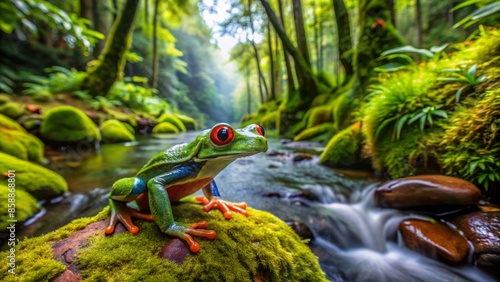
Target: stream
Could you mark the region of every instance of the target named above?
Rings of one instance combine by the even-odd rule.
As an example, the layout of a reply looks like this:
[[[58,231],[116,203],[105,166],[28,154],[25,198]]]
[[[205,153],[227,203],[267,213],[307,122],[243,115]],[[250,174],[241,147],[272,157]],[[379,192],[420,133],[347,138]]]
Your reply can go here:
[[[419,255],[406,249],[398,238],[397,229],[399,222],[410,215],[396,210],[376,208],[373,202],[373,194],[379,180],[364,172],[335,170],[319,165],[317,155],[322,149],[319,144],[307,143],[281,143],[276,139],[270,139],[270,148],[267,154],[261,154],[237,160],[215,178],[222,197],[230,201],[244,201],[253,208],[269,211],[283,220],[301,222],[309,226],[315,238],[308,244],[318,257],[328,279],[335,281],[487,281],[489,277],[472,267],[451,267]],[[70,192],[66,195],[44,205],[44,209],[28,222],[17,238],[38,236],[56,229],[79,217],[95,215],[107,205],[107,194],[113,182],[119,178],[132,176],[155,154],[173,145],[190,141],[197,135],[196,131],[182,134],[143,136],[136,142],[121,144],[105,144],[95,153],[83,150],[79,151],[71,150],[48,157],[55,161],[52,168],[64,176],[68,183]]]

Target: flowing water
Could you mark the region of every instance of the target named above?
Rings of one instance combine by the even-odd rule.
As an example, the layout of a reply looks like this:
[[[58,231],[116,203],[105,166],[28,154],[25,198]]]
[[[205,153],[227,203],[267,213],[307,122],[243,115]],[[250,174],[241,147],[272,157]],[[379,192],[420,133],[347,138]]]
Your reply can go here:
[[[231,201],[244,201],[254,208],[269,211],[284,220],[303,222],[310,227],[315,237],[310,244],[328,278],[333,281],[488,281],[488,277],[472,267],[453,268],[416,254],[406,249],[398,242],[397,227],[399,222],[410,215],[394,210],[374,207],[373,194],[378,181],[366,173],[349,171],[335,171],[317,164],[317,157],[295,152],[315,153],[321,150],[321,146],[299,143],[281,145],[277,140],[270,142],[269,154],[261,154],[237,160],[215,178],[222,197]],[[67,179],[70,191],[67,195],[44,205],[43,211],[30,221],[18,237],[40,235],[61,227],[75,218],[97,214],[107,203],[107,194],[112,183],[119,178],[132,176],[155,154],[171,146],[192,140],[197,133],[186,133],[174,136],[149,136],[140,138],[137,142],[122,144],[103,145],[97,153],[72,150],[51,157],[57,165],[52,167]]]

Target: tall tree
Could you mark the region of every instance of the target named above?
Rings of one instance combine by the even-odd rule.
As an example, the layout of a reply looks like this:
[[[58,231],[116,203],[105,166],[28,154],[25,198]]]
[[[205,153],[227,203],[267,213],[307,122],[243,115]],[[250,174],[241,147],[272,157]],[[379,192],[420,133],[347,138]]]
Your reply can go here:
[[[276,90],[277,79],[275,69],[275,63],[273,45],[272,40],[273,42],[273,38],[269,21],[268,21],[266,27],[267,25],[267,38],[269,57],[270,68],[269,72],[270,88],[270,96],[267,97],[268,100],[275,100],[277,96],[277,88]]]
[[[253,15],[251,3],[251,0],[247,0],[249,24],[251,33],[250,43],[251,42],[254,52],[255,59],[257,67],[258,74],[259,80],[259,89],[261,86],[264,88],[265,94],[265,96],[262,90],[261,93],[261,101],[263,104],[265,100],[266,99],[264,98],[269,96],[269,92],[266,81],[263,74],[260,64],[260,58],[258,50],[254,39],[255,33],[255,31],[253,21]]]
[[[295,85],[294,76],[290,60],[288,51],[284,47],[283,50],[283,55],[285,63],[286,70],[287,76],[287,84],[288,88],[286,92],[291,93],[295,91]],[[286,31],[286,27],[284,19],[283,3],[282,0],[278,0],[278,5],[280,17],[280,21],[284,31],[285,29]],[[276,33],[275,32],[276,36],[280,36]]]
[[[421,6],[421,2],[420,0],[416,0],[415,3],[416,23],[416,46],[419,48],[423,47],[422,46],[422,17]]]
[[[103,1],[93,0],[92,5],[94,24],[94,29],[98,31],[103,34],[108,34],[112,25],[113,21],[112,11],[108,1]],[[101,53],[105,45],[105,41],[100,41],[95,45],[94,53],[96,56]]]
[[[333,5],[335,13],[335,17],[337,25],[338,39],[338,50],[341,63],[345,71],[346,77],[351,77],[354,73],[353,61],[352,40],[350,26],[350,22],[348,12],[345,5],[343,0],[333,0]]]
[[[158,82],[158,70],[159,66],[158,49],[158,11],[160,3],[160,0],[155,0],[155,4],[153,14],[153,30],[152,63],[152,82],[151,84],[152,88],[157,88]]]
[[[96,65],[89,68],[85,79],[82,86],[90,91],[91,96],[106,95],[116,80],[121,78],[123,70],[125,66],[126,58],[125,56],[131,44],[133,23],[138,6],[140,0],[126,0],[122,11],[115,21],[106,42],[105,47]]]

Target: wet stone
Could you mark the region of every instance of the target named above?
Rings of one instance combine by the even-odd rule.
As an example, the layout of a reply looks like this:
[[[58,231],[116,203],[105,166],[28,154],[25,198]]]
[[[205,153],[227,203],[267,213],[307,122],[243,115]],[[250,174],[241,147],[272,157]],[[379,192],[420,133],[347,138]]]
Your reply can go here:
[[[285,221],[287,225],[291,227],[294,231],[297,235],[298,234],[301,239],[307,239],[312,240],[314,239],[314,235],[310,228],[305,224],[301,222],[297,221]]]
[[[467,181],[457,178],[440,175],[422,175],[403,178],[387,182],[378,187],[375,194],[375,200],[379,206],[391,208],[410,208],[430,206],[449,206],[455,208],[459,206],[473,205],[478,203],[481,198],[481,192],[475,185]]]
[[[159,253],[159,257],[167,259],[178,264],[182,264],[189,256],[191,253],[189,249],[189,247],[185,242],[180,239],[176,238],[175,238],[170,241],[164,246],[162,248]]]
[[[443,223],[427,221],[418,219],[409,219],[401,222],[399,226],[403,241],[408,248],[416,252],[429,257],[434,258],[451,265],[459,265],[466,262],[469,251],[469,245],[466,239],[456,230]]]

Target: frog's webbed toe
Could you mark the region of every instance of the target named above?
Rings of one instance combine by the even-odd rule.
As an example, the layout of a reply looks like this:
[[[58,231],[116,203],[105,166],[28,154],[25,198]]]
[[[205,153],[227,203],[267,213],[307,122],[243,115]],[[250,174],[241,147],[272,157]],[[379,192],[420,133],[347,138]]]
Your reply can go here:
[[[114,232],[116,224],[120,222],[126,227],[129,232],[135,235],[139,232],[139,228],[132,223],[132,217],[138,218],[150,221],[153,221],[153,218],[151,214],[147,214],[141,213],[127,206],[125,202],[121,202],[115,201],[110,199],[111,215],[110,221],[108,225],[105,230],[105,234],[108,235],[112,234]]]
[[[232,218],[232,211],[239,213],[245,216],[248,216],[248,212],[246,210],[247,204],[243,202],[239,203],[235,203],[223,200],[219,198],[215,197],[209,200],[205,197],[201,196],[198,196],[194,198],[203,204],[203,210],[207,212],[215,208],[220,209],[223,213],[225,218],[228,219]]]
[[[200,245],[191,237],[194,236],[199,237],[203,237],[207,238],[211,240],[215,239],[217,233],[213,230],[204,230],[208,225],[207,221],[203,221],[197,223],[187,224],[176,222],[167,229],[165,233],[171,236],[177,237],[185,241],[189,246],[191,252],[196,253],[200,250]]]

